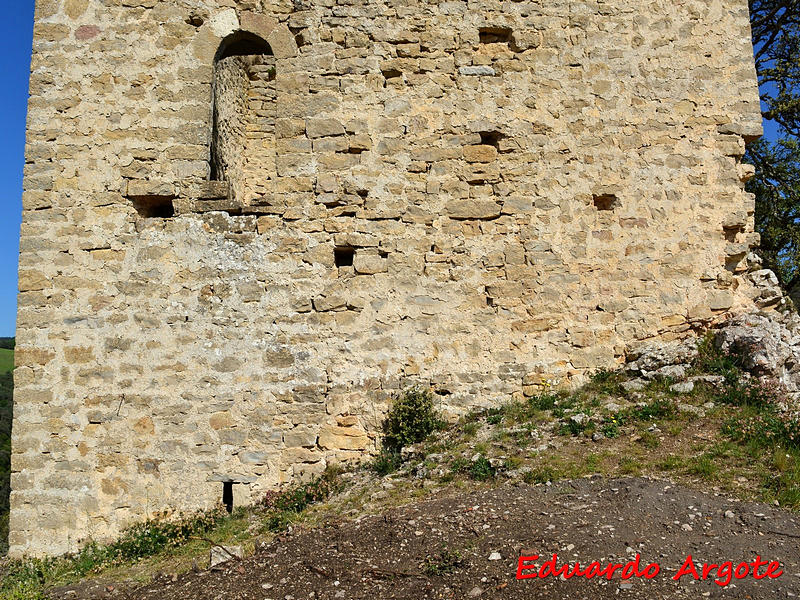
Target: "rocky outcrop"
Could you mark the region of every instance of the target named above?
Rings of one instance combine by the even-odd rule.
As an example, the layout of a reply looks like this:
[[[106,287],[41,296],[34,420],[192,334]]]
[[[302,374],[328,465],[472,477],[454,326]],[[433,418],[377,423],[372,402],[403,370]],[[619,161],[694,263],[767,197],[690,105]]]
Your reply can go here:
[[[775,312],[740,315],[728,321],[716,331],[714,338],[715,347],[723,351],[741,356],[743,362],[742,367],[753,375],[763,379],[768,379],[780,383],[790,397],[795,399],[800,398],[800,317],[793,311],[783,314]]]
[[[794,403],[800,399],[800,318],[791,301],[783,292],[774,273],[766,269],[758,269],[747,274],[759,295],[755,300],[758,307],[773,307],[780,310],[769,309],[737,315],[717,325],[713,330],[713,343],[715,348],[721,352],[739,357],[741,369],[760,380],[779,384],[788,399]],[[690,337],[683,340],[664,342],[648,342],[631,347],[627,352],[625,370],[631,375],[645,380],[660,376],[683,380],[698,355],[698,347],[702,338]],[[693,384],[697,376],[675,385]]]

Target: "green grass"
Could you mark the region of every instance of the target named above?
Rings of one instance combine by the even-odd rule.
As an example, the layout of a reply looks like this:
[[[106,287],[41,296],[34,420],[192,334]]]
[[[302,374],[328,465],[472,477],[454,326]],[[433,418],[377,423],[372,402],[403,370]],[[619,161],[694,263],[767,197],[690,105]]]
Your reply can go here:
[[[0,348],[0,556],[4,555],[7,551],[10,480],[11,423],[12,419],[13,377],[14,354],[13,350]]]
[[[7,373],[12,371],[14,366],[14,351],[6,349],[0,349],[0,374]]]

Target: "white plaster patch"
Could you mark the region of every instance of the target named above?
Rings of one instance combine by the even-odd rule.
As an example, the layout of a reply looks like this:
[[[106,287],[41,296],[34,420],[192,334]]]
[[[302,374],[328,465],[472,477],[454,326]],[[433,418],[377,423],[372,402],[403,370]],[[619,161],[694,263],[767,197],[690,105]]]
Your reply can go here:
[[[216,36],[220,38],[223,38],[240,29],[239,20],[235,9],[231,8],[218,13],[211,18],[209,22],[211,29]]]

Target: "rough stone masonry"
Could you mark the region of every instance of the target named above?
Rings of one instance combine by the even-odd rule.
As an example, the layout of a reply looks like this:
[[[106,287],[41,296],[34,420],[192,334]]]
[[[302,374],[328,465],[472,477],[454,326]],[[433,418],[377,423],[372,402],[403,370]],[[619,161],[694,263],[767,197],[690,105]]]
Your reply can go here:
[[[573,385],[596,369],[620,365],[630,343],[681,338],[696,328],[753,307],[760,292],[747,275],[749,249],[759,242],[753,230],[753,199],[742,189],[753,168],[740,163],[746,141],[762,133],[746,0],[37,0],[23,202],[12,463],[10,554],[50,554],[73,550],[85,539],[109,540],[127,525],[163,510],[208,508],[232,491],[235,505],[294,478],[308,477],[333,462],[354,461],[376,447],[376,430],[394,394],[413,383],[431,385],[442,408],[452,415],[536,392],[549,385]]]

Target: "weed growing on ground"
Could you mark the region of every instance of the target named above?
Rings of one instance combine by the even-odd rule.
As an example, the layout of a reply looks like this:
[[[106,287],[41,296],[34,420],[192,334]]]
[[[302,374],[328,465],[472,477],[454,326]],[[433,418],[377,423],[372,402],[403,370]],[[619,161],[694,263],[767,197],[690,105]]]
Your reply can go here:
[[[558,480],[558,473],[551,465],[542,465],[526,473],[523,477],[523,482],[530,484],[543,484]]]
[[[480,423],[476,422],[469,422],[464,424],[462,431],[465,437],[470,438],[474,436],[480,428]]]
[[[621,384],[625,379],[623,371],[614,371],[602,369],[592,375],[589,383],[584,390],[587,392],[592,392],[595,394],[603,394],[613,396],[619,396],[623,394],[623,389]]]
[[[606,438],[613,439],[618,437],[620,432],[620,423],[616,416],[612,416],[604,422],[603,426],[601,427],[600,431]]]
[[[450,550],[443,546],[441,551],[434,556],[430,556],[425,559],[422,569],[425,574],[433,576],[438,576],[452,574],[457,568],[462,566],[464,562],[458,550]]]
[[[621,473],[629,475],[637,475],[641,474],[642,469],[642,465],[640,460],[632,457],[623,457],[619,462],[619,469]]]
[[[499,425],[502,421],[503,415],[503,411],[498,408],[490,408],[487,413],[487,423],[491,425]]]
[[[472,461],[468,471],[470,478],[476,481],[485,481],[494,477],[496,472],[495,468],[491,464],[489,460],[482,454],[477,459]]]
[[[402,458],[400,453],[383,447],[378,454],[372,461],[369,466],[374,472],[380,476],[385,476],[397,470],[402,464]]]
[[[492,479],[496,476],[497,471],[483,453],[478,455],[474,460],[470,460],[462,456],[454,458],[450,463],[450,471],[440,478],[440,481],[445,482],[453,481],[459,475],[465,475],[475,481],[486,481]]]
[[[282,491],[271,491],[266,493],[260,504],[266,511],[263,521],[267,531],[278,531],[283,529],[301,513],[312,504],[324,501],[343,487],[338,477],[338,471],[334,469],[328,469],[319,477],[314,479],[307,483],[297,485]]]
[[[707,480],[710,480],[715,478],[718,469],[711,455],[706,453],[696,458],[688,467],[687,472],[691,475],[699,476]]]

